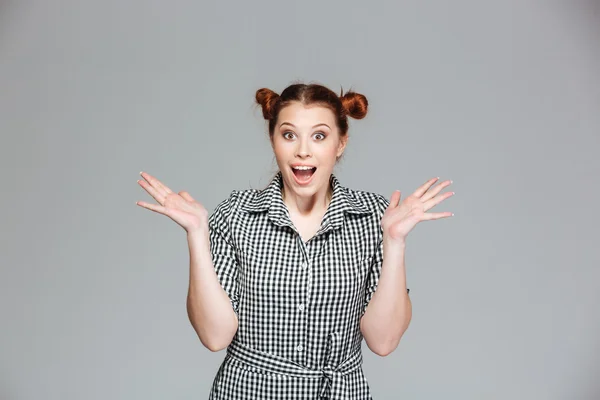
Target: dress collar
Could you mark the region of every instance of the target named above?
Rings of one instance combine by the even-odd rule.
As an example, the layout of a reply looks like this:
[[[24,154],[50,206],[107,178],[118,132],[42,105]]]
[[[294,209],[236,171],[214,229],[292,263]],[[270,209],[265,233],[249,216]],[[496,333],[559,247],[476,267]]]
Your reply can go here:
[[[267,187],[261,190],[248,202],[241,207],[245,211],[252,213],[268,212],[269,219],[277,225],[292,225],[287,207],[284,202],[282,197],[283,179],[281,171],[278,171]],[[359,199],[351,194],[348,188],[342,186],[338,178],[333,174],[330,175],[330,185],[332,189],[332,197],[329,205],[323,218],[323,227],[330,225],[336,228],[342,226],[345,213],[356,214],[367,214],[373,212]]]

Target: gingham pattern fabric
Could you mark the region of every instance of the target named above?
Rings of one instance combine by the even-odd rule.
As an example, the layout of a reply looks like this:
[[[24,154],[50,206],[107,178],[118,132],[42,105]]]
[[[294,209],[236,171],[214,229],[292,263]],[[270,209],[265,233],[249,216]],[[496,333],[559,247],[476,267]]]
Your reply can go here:
[[[333,195],[318,232],[305,243],[297,232],[282,199],[283,176],[278,172],[266,188],[234,191],[214,209],[209,218],[211,250],[216,273],[238,317],[239,326],[211,388],[209,400],[257,399],[371,399],[370,389],[362,370],[360,319],[377,287],[382,265],[382,243],[381,218],[390,201],[378,194],[344,188],[333,173],[330,178]]]

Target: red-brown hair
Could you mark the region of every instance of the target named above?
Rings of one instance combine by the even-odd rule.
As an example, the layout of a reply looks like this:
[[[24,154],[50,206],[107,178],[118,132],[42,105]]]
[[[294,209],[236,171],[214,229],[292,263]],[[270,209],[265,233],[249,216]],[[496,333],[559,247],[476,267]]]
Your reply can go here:
[[[368,102],[365,96],[350,90],[344,94],[342,90],[339,96],[327,87],[317,84],[308,84],[296,83],[288,86],[280,95],[268,88],[262,88],[256,91],[255,99],[257,104],[261,106],[262,110],[263,116],[269,123],[269,135],[272,137],[279,114],[281,110],[292,102],[297,101],[305,105],[320,105],[328,108],[335,114],[338,129],[341,136],[347,135],[348,129],[348,123],[347,116],[356,119],[361,119],[366,116],[368,107]]]

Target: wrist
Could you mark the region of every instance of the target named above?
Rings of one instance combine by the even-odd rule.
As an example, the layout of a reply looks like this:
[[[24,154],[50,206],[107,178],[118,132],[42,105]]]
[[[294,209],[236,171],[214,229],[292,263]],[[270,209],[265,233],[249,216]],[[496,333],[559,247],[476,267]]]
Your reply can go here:
[[[209,238],[209,231],[208,227],[198,227],[200,228],[195,228],[191,230],[186,231],[187,236],[189,241],[190,240],[203,240]]]
[[[384,246],[386,246],[401,249],[405,249],[406,245],[406,238],[392,238],[384,234],[383,238],[383,242]]]

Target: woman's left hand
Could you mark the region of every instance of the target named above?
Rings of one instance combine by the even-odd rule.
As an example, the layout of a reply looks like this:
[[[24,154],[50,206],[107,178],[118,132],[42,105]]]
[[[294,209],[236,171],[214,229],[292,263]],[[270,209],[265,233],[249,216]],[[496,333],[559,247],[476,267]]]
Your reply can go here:
[[[440,178],[432,178],[425,183],[412,194],[407,197],[400,203],[401,193],[397,189],[391,196],[390,203],[383,216],[381,222],[384,238],[388,238],[395,242],[404,242],[409,232],[421,221],[433,220],[450,217],[454,214],[450,212],[427,213],[428,210],[455,194],[454,192],[448,192],[438,195],[444,188],[450,185],[452,181],[446,181],[431,189],[432,185]]]

